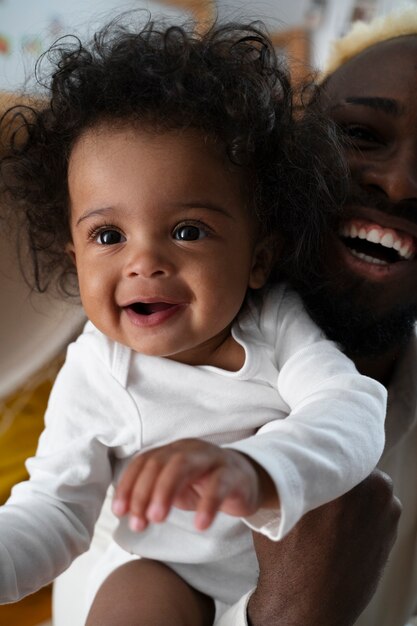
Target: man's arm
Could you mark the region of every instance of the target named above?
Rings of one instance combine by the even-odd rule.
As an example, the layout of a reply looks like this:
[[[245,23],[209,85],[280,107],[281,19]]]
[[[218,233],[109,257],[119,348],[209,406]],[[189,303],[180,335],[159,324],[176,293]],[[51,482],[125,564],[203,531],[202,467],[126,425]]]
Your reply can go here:
[[[351,626],[365,608],[374,593],[396,536],[397,526],[402,506],[393,494],[391,480],[379,471],[375,471],[366,480],[343,496],[306,514],[290,533],[280,542],[272,542],[258,533],[254,533],[254,542],[260,566],[258,586],[250,598],[248,606],[248,623],[252,626]]]

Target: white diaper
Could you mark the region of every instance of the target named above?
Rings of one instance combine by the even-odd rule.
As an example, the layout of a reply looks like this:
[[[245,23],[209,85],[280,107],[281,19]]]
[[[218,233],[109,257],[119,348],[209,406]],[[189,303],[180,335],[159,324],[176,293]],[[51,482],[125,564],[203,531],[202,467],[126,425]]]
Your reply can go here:
[[[252,590],[240,598],[238,602],[237,602],[226,610],[222,611],[220,606],[216,606],[216,617],[215,626],[248,626],[247,617],[247,604],[254,590]],[[217,619],[217,614],[221,615]]]

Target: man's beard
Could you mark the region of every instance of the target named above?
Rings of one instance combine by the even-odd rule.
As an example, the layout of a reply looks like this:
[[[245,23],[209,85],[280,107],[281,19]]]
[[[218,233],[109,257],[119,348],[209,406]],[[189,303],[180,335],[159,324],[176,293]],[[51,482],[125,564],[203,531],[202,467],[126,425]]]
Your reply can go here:
[[[311,274],[308,279],[294,285],[302,297],[305,307],[312,318],[331,340],[337,342],[350,357],[377,357],[405,344],[412,334],[417,317],[417,304],[409,304],[380,315],[372,311],[372,296],[371,289],[366,303],[358,285],[354,285],[343,289],[331,289],[330,283]]]
[[[329,248],[325,247],[317,251],[317,268],[308,267],[291,282],[302,297],[306,308],[312,318],[324,331],[329,338],[337,342],[350,357],[378,357],[404,345],[412,334],[417,317],[417,301],[402,302],[382,313],[376,310],[380,287],[376,287],[359,277],[349,276],[341,270],[339,276],[333,269],[333,262]],[[385,214],[403,218],[417,225],[417,207],[415,202],[402,202],[394,204],[360,187],[355,181],[351,179],[351,188],[349,196],[346,200],[346,206],[364,206],[371,207]]]

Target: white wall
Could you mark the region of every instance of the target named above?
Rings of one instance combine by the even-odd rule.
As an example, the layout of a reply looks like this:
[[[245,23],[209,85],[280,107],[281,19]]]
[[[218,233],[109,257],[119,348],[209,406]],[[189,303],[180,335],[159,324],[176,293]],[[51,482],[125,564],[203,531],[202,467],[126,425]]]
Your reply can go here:
[[[270,30],[276,30],[284,28],[292,28],[297,26],[303,22],[305,13],[309,4],[309,0],[217,0],[216,4],[219,18],[223,20],[235,19],[240,21],[243,19],[254,20],[259,19],[265,22]]]
[[[151,10],[153,15],[165,15],[169,19],[183,19],[187,16],[183,11],[162,5],[156,1],[136,0],[1,0],[0,5],[0,89],[8,91],[20,89],[25,81],[30,89],[34,82],[34,67],[37,59],[58,37],[69,33],[81,35],[83,38],[90,35],[113,16],[125,10],[141,8]]]
[[[332,41],[341,35],[351,15],[354,0],[328,0],[328,6],[322,22],[318,28],[312,33],[311,42],[311,63],[314,67],[321,68],[326,60],[329,53],[329,48]]]

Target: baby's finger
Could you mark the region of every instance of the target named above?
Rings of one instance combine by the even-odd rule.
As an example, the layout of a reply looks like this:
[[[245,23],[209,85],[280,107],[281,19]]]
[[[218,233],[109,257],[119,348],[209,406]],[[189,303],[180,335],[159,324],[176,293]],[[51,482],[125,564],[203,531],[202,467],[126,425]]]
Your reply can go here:
[[[130,461],[128,465],[122,474],[116,487],[112,505],[113,513],[118,516],[123,516],[128,512],[131,495],[134,485],[139,474],[146,461],[145,455],[138,455]]]
[[[194,522],[195,526],[198,530],[205,530],[211,525],[223,502],[230,492],[231,484],[228,478],[227,473],[224,468],[217,468],[209,477],[202,492],[200,501],[198,505]]]
[[[138,476],[131,492],[129,508],[130,514],[129,521],[129,525],[132,530],[139,531],[144,529],[148,524],[148,519],[146,513],[153,495],[156,481],[164,466],[162,462],[154,456],[150,456],[147,460],[142,469],[140,476]]]
[[[207,461],[203,463],[192,456],[178,452],[171,457],[160,474],[155,485],[150,505],[146,512],[148,520],[154,522],[161,522],[165,520],[174,502],[177,495],[184,491],[186,487],[207,471],[209,464]]]

